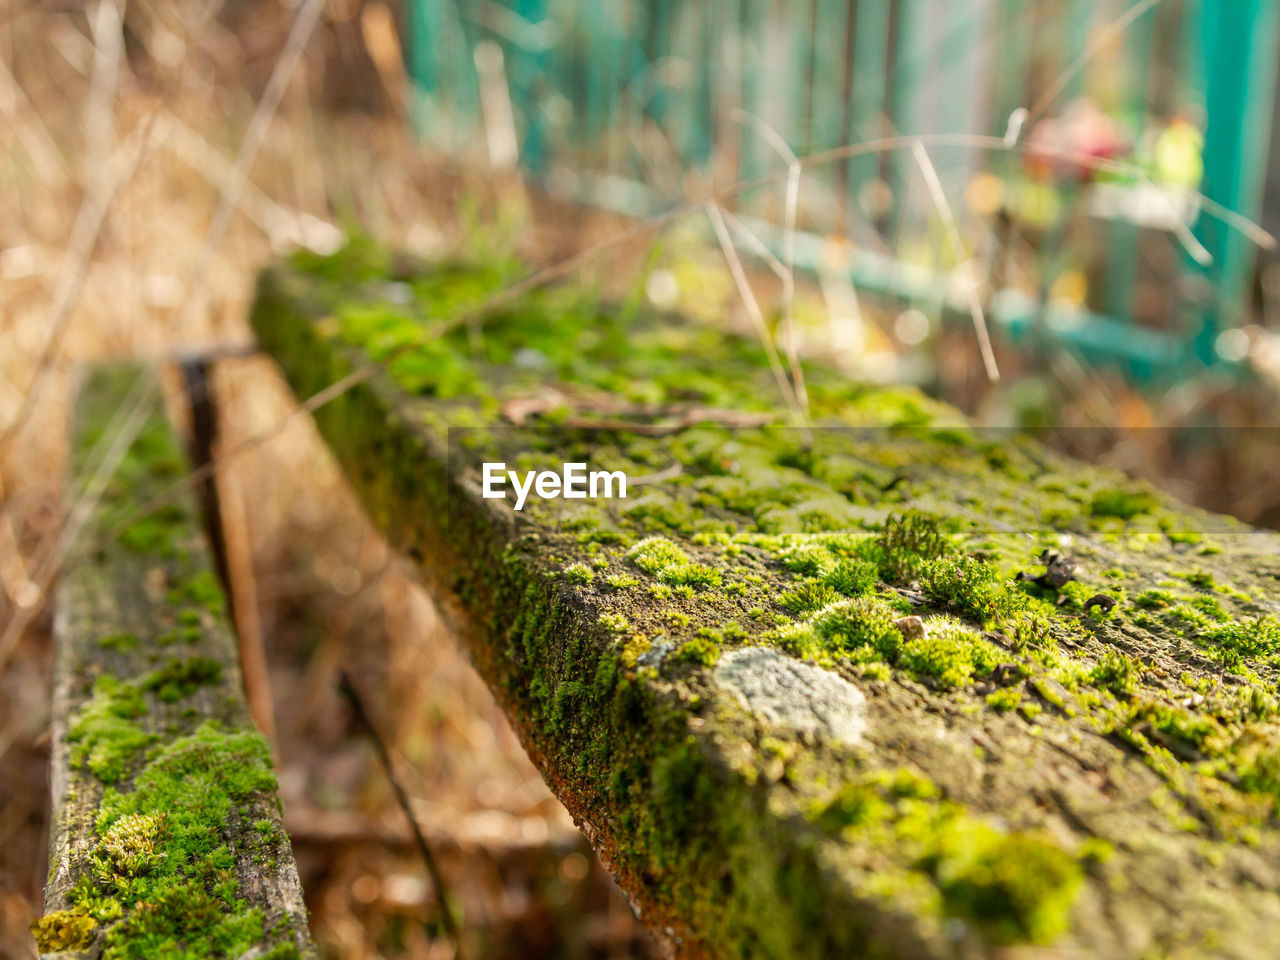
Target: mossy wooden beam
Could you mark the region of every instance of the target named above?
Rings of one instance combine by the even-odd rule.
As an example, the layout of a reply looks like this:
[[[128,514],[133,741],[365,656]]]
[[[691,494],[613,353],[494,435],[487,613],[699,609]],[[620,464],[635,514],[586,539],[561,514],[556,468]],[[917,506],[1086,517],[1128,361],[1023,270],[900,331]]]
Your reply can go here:
[[[100,492],[58,588],[55,638],[51,854],[44,915],[32,927],[41,956],[124,958],[292,958],[314,956],[290,841],[284,831],[268,745],[249,722],[225,601],[192,501],[187,496],[132,524],[128,515],[179,478],[187,468],[155,389],[146,389],[153,372],[124,365],[91,369],[79,396],[74,433],[72,497]],[[122,457],[120,438],[141,426]]]
[[[262,276],[252,323],[300,398],[378,360],[379,371],[315,412],[316,422],[380,529],[414,561],[541,769],[657,936],[688,957],[1266,956],[1280,927],[1280,731],[1277,537],[1180,506],[1115,474],[1068,461],[1023,438],[977,435],[957,413],[908,390],[860,386],[816,365],[806,372],[812,431],[793,430],[761,350],[706,323],[647,316],[630,302],[610,307],[568,288],[533,294],[462,329],[448,321],[514,278],[512,264],[420,266],[360,245],[331,258],[301,257]],[[512,501],[482,498],[483,462],[524,471],[582,461],[632,478],[626,499]]]

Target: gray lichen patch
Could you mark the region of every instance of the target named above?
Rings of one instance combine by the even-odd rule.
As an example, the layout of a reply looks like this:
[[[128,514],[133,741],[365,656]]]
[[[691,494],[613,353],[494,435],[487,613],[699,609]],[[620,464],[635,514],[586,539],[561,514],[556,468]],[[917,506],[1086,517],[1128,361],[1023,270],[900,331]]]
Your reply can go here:
[[[724,653],[716,667],[714,677],[721,688],[737,696],[759,722],[772,729],[830,742],[855,745],[862,741],[867,721],[866,698],[857,687],[833,672],[796,660],[767,647],[748,647]]]

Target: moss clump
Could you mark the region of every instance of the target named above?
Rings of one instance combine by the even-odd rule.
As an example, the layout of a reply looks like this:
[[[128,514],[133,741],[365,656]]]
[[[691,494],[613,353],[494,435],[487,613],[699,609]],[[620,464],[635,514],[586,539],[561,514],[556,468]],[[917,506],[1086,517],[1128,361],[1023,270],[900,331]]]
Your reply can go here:
[[[690,664],[706,667],[712,667],[718,662],[721,650],[720,645],[712,635],[700,635],[685,642],[672,656],[673,662]]]
[[[777,601],[782,608],[796,615],[807,614],[827,606],[840,599],[841,594],[827,583],[809,581],[801,583],[795,587],[780,594]]]
[[[897,848],[900,860],[910,864],[909,870],[925,875],[938,888],[944,913],[969,919],[980,927],[988,941],[1049,943],[1069,925],[1070,909],[1084,876],[1078,860],[1047,839],[1031,833],[1001,831],[941,797],[938,786],[908,769],[874,772],[845,785],[832,799],[812,809],[809,816],[823,829],[841,834],[848,840],[870,839],[877,847]]]
[[[924,563],[953,552],[953,546],[940,531],[938,517],[914,510],[900,515],[890,514],[876,542],[875,558],[885,579],[891,582],[903,582],[916,576]]]
[[[137,685],[122,682],[113,675],[103,674],[95,681],[92,698],[81,707],[70,725],[67,736],[72,765],[86,767],[99,779],[108,784],[114,783],[124,775],[127,765],[137,753],[158,739],[134,722],[147,713],[147,706]]]
[[[33,922],[29,928],[41,952],[73,951],[85,949],[91,942],[98,923],[94,918],[72,910],[61,910],[49,913]]]
[[[214,614],[222,615],[224,606],[224,597],[221,585],[215,573],[206,569],[192,574],[168,592],[167,598],[170,603],[176,605],[191,603],[203,608]]]
[[[719,587],[722,583],[722,572],[714,566],[689,562],[676,562],[665,565],[659,574],[661,581],[677,588],[682,587]]]
[[[795,573],[810,576],[824,576],[834,568],[837,558],[820,542],[805,540],[786,548],[779,554],[783,566]]]
[[[971,630],[958,623],[940,618],[926,622],[926,636],[911,638],[904,643],[898,661],[899,666],[921,676],[932,677],[945,686],[956,687],[969,683],[974,677],[987,675],[999,664],[1001,657],[998,649]]]
[[[848,597],[861,596],[874,591],[878,575],[878,569],[874,563],[860,558],[843,558],[824,577],[822,582],[841,595]]]
[[[222,676],[222,664],[208,657],[197,656],[193,658],[172,660],[162,668],[147,676],[142,682],[142,689],[156,693],[163,702],[172,703],[191,695],[200,687],[220,683]]]
[[[566,566],[563,572],[565,579],[572,583],[583,585],[593,582],[595,578],[595,574],[591,567],[584,563],[579,562]]]
[[[98,645],[106,649],[121,651],[126,651],[136,648],[139,642],[137,634],[130,631],[107,634],[97,640]]]
[[[823,640],[810,623],[797,623],[784,626],[766,634],[766,639],[790,655],[799,659],[816,659],[827,656],[827,649]]]
[[[1106,690],[1117,696],[1126,697],[1132,694],[1135,690],[1141,667],[1134,659],[1119,651],[1107,651],[1087,676],[1088,682],[1100,689]]]
[[[189,534],[189,521],[185,511],[179,506],[167,505],[160,508],[154,513],[132,524],[119,533],[119,543],[132,552],[168,558],[177,555],[181,538]]]
[[[980,624],[987,624],[1010,616],[1019,610],[1020,599],[1002,580],[996,567],[987,561],[968,556],[945,556],[922,561],[919,572],[920,589],[929,601],[944,609],[953,611],[965,618]]]
[[[104,960],[180,956],[195,958],[238,956],[263,939],[263,915],[240,898],[233,853],[224,834],[247,803],[265,801],[277,789],[265,741],[256,733],[226,731],[208,722],[190,736],[177,739],[156,751],[136,775],[132,791],[122,793],[107,787],[95,824],[98,841],[89,857],[95,869],[83,875],[71,892],[69,913],[90,926],[108,925],[103,937]]]
[[[849,653],[868,648],[888,662],[895,662],[902,646],[903,637],[895,623],[895,610],[873,598],[853,598],[831,604],[814,614],[810,621],[813,630],[829,651]]]
[[[1151,494],[1146,491],[1116,488],[1100,490],[1093,494],[1088,506],[1091,515],[1100,518],[1117,518],[1128,521],[1141,514],[1151,513],[1159,507],[1159,501]]]
[[[999,943],[1050,943],[1068,926],[1071,908],[1084,876],[1079,862],[1048,839],[1028,833],[1003,833],[985,823],[958,816],[939,831],[935,849],[922,857],[921,864],[935,877],[948,911],[974,920],[989,939]]]
[[[1257,657],[1274,658],[1280,655],[1280,623],[1272,616],[1268,615],[1248,620],[1235,620],[1207,625],[1196,639],[1204,646],[1217,653],[1220,659],[1226,658],[1233,654],[1239,657]]]
[[[1014,686],[997,690],[987,695],[985,701],[989,707],[999,713],[1005,713],[1016,709],[1022,701],[1022,691]]]
[[[643,571],[653,576],[659,576],[669,567],[686,565],[690,562],[687,554],[674,543],[663,537],[651,537],[640,541],[631,547],[626,554],[627,558]]]

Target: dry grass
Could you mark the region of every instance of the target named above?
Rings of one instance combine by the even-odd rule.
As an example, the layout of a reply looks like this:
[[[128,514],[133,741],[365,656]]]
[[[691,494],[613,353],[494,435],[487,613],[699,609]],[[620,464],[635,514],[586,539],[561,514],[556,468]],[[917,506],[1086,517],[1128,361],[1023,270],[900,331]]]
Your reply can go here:
[[[63,513],[67,423],[77,367],[102,356],[162,359],[181,351],[248,343],[246,316],[255,274],[272,256],[299,242],[326,247],[342,236],[336,222],[355,223],[393,244],[429,254],[457,242],[457,198],[494,203],[493,185],[428,160],[409,136],[399,111],[402,88],[385,7],[329,2],[269,125],[258,122],[255,163],[235,166],[292,22],[284,4],[240,0],[211,13],[208,3],[130,3],[123,24],[111,3],[0,7],[0,330],[0,624],[21,623],[0,678],[0,956],[33,956],[27,925],[40,909],[46,843],[50,621],[39,569],[57,569],[53,549]],[[646,956],[649,947],[629,911],[523,753],[500,712],[404,569],[364,519],[306,418],[295,418],[271,440],[230,462],[218,481],[241,495],[274,699],[282,790],[318,940],[332,956],[448,956],[448,946],[432,938],[439,907],[384,778],[337,685],[337,670],[346,668],[371,698],[420,821],[438,851],[464,915],[470,956]],[[221,362],[216,373],[224,448],[277,423],[294,403],[268,361],[255,358]]]

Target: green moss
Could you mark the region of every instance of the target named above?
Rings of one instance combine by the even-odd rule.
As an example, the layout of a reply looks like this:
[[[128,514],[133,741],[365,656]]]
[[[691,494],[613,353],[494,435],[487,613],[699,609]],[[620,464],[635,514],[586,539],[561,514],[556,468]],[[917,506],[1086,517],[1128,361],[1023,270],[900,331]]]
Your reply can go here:
[[[75,911],[63,910],[52,912],[34,921],[30,928],[40,952],[74,951],[86,948],[91,943],[97,922],[94,918]]]
[[[836,557],[820,542],[805,540],[789,546],[780,553],[782,565],[792,572],[808,576],[824,576],[832,571],[836,564]]]
[[[79,709],[70,723],[67,736],[72,765],[85,767],[105,783],[114,783],[124,775],[127,766],[138,753],[158,738],[134,723],[148,711],[138,686],[122,682],[112,675],[103,674],[95,682],[92,698]]]
[[[1119,651],[1109,651],[1101,657],[1096,665],[1088,674],[1088,682],[1100,689],[1106,690],[1118,696],[1129,696],[1134,692],[1141,667],[1134,659]]]
[[[137,634],[130,631],[124,631],[103,636],[97,639],[98,645],[106,649],[121,651],[128,651],[136,648],[139,642]]]
[[[1141,514],[1151,513],[1159,507],[1159,501],[1150,493],[1140,490],[1115,488],[1100,490],[1094,493],[1089,503],[1089,512],[1096,517],[1112,517],[1124,520],[1129,520]]]
[[[789,590],[783,592],[776,598],[779,605],[793,614],[802,615],[818,610],[840,599],[841,594],[828,584],[819,582],[804,582]]]
[[[173,505],[164,505],[152,514],[139,520],[122,530],[119,535],[119,542],[127,549],[135,553],[155,555],[161,557],[172,557],[178,554],[182,537],[189,535],[189,520],[183,508]]]
[[[997,712],[1004,713],[1016,709],[1022,701],[1022,691],[1014,686],[997,690],[987,695],[985,699],[986,704]]]
[[[938,619],[926,623],[927,635],[907,640],[900,653],[898,665],[919,675],[932,677],[945,686],[953,687],[965,685],[976,676],[986,676],[997,666],[1001,659],[998,649],[972,631],[956,623]]]
[[[1027,942],[1050,943],[1068,927],[1071,907],[1084,878],[1080,863],[1047,838],[1025,833],[1006,834],[980,822],[957,818],[940,831],[935,850],[925,855],[922,863],[936,879],[949,912],[974,919],[990,939],[1003,943]]]
[[[818,658],[827,654],[828,648],[813,626],[807,623],[796,623],[779,628],[766,634],[765,638],[790,655],[799,659]]]
[[[823,583],[842,595],[848,597],[861,596],[874,591],[878,574],[878,567],[870,561],[858,558],[843,558],[823,577]]]
[[[980,624],[996,622],[1009,617],[1018,612],[1022,605],[1020,596],[1013,592],[1002,579],[996,567],[987,561],[968,556],[946,556],[928,560],[922,563],[919,572],[920,589],[931,603]]]
[[[200,570],[186,578],[178,585],[168,592],[168,601],[175,605],[190,603],[197,605],[217,615],[222,615],[224,608],[224,596],[221,585],[215,573],[210,570]]]
[[[222,666],[218,661],[205,657],[194,657],[186,659],[171,659],[163,668],[147,676],[142,682],[142,689],[155,692],[163,702],[170,703],[191,695],[200,687],[220,683],[222,676]]]
[[[626,618],[620,614],[606,613],[600,616],[599,622],[606,628],[615,632],[624,632],[630,628],[630,624]]]
[[[661,580],[678,588],[684,586],[695,588],[704,587],[719,587],[722,583],[722,573],[718,568],[710,565],[687,562],[678,562],[665,565],[659,575]]]
[[[854,598],[833,603],[814,614],[810,621],[813,631],[822,641],[827,650],[841,652],[853,652],[863,648],[874,650],[880,657],[891,663],[896,662],[904,638],[895,624],[895,611],[881,602],[872,598]]]
[[[89,855],[95,870],[81,877],[71,894],[71,913],[108,926],[102,940],[106,960],[184,955],[195,958],[236,956],[262,940],[262,914],[239,898],[232,851],[227,845],[226,832],[245,803],[267,801],[276,788],[265,741],[255,733],[226,731],[207,723],[190,736],[179,738],[156,750],[137,773],[129,793],[107,788],[96,820],[97,843]]]
[[[686,553],[668,539],[661,537],[650,537],[639,542],[629,549],[626,555],[629,560],[646,573],[659,577],[668,567],[685,565],[690,561]]]
[[[1047,838],[1031,833],[1002,831],[965,813],[962,808],[939,798],[938,787],[909,770],[873,773],[843,787],[832,800],[811,810],[811,817],[824,829],[855,839],[868,834],[878,843],[901,847],[904,860],[938,886],[944,912],[974,921],[989,939],[998,943],[1028,942],[1049,943],[1067,927],[1071,908],[1084,877],[1078,861]]]
[[[672,656],[673,662],[693,664],[705,667],[710,667],[716,664],[720,656],[720,645],[712,634],[697,636],[687,641]]]
[[[584,563],[576,563],[566,566],[563,572],[565,579],[572,583],[583,585],[591,583],[595,578],[595,574],[592,568]]]
[[[879,548],[873,556],[878,562],[882,577],[891,582],[903,582],[916,576],[925,563],[952,552],[951,544],[940,531],[937,517],[917,511],[909,511],[900,515],[890,514],[875,545]]]

